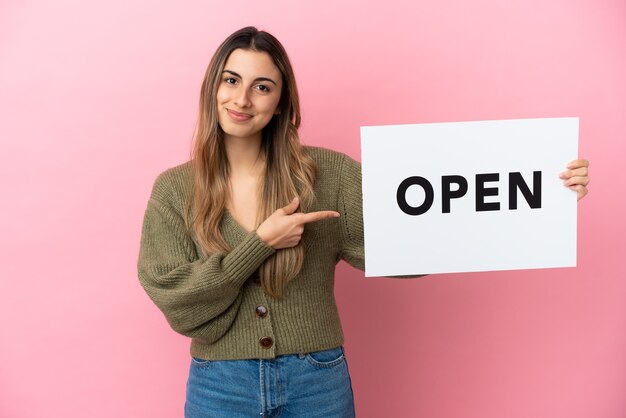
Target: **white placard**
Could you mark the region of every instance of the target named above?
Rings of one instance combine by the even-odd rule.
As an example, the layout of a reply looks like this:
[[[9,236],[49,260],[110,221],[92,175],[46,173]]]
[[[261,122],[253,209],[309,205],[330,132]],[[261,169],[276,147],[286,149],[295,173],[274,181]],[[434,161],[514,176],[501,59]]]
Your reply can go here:
[[[568,162],[577,158],[578,138],[578,118],[532,119],[361,127],[365,244],[365,276],[387,276],[436,273],[567,267],[576,266],[576,193],[565,187],[559,176]],[[511,197],[516,199],[517,209],[511,207]],[[428,208],[428,195],[432,198],[432,205]]]

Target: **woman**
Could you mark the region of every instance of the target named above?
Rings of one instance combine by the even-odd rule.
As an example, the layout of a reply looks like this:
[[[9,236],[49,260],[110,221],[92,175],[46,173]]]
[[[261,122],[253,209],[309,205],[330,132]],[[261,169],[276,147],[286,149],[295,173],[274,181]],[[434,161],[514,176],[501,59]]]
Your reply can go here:
[[[301,147],[297,132],[300,122],[299,100],[292,68],[283,47],[271,34],[248,27],[231,34],[218,49],[208,67],[202,87],[197,131],[192,161],[164,172],[156,180],[145,214],[139,262],[139,278],[147,293],[161,310],[174,330],[192,338],[190,367],[185,408],[185,417],[246,417],[250,416],[315,417],[354,417],[352,389],[342,347],[343,337],[333,293],[335,264],[342,259],[362,270],[364,263],[360,164],[342,154],[321,148]],[[561,177],[582,197],[587,193],[587,161],[577,159]]]

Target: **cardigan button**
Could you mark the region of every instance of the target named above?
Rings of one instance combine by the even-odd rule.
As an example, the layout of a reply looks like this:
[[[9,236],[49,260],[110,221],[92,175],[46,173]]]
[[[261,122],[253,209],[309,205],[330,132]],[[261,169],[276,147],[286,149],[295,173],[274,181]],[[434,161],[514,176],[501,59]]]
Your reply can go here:
[[[265,336],[266,337],[262,337],[259,341],[260,346],[265,349],[268,349],[272,347],[273,345],[273,340],[271,337]]]
[[[258,317],[262,318],[266,317],[268,312],[268,308],[262,305],[259,306],[258,305],[255,311],[255,312]]]

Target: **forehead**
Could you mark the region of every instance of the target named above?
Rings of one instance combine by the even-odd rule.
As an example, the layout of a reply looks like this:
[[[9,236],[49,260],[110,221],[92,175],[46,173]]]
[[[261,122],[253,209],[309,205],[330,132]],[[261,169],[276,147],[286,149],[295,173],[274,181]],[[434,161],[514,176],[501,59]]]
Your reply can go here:
[[[235,49],[229,56],[225,64],[224,70],[230,70],[235,72],[244,78],[249,78],[253,79],[261,77],[269,77],[277,82],[281,81],[282,77],[280,71],[271,58],[266,52],[262,52],[240,49]]]

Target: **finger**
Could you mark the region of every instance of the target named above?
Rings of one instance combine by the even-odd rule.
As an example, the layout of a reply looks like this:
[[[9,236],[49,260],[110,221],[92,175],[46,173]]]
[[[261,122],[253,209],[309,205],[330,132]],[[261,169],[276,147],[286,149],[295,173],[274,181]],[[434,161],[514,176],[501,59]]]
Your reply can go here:
[[[560,178],[565,179],[570,178],[576,176],[588,176],[588,168],[586,167],[581,167],[579,168],[573,169],[562,172],[559,176]]]
[[[324,219],[338,217],[341,215],[337,212],[333,211],[317,211],[319,212],[314,212],[303,214],[300,219],[301,223],[306,223],[315,222]]]
[[[572,190],[577,192],[577,200],[579,200],[586,196],[588,192],[588,189],[584,186],[580,185],[577,185],[573,186],[568,187]]]
[[[590,178],[585,176],[575,176],[566,180],[564,183],[566,186],[570,186],[581,185],[586,186],[590,183]]]
[[[281,209],[286,215],[290,215],[294,213],[297,209],[299,205],[299,201],[298,197],[295,197],[290,203],[282,208]]]
[[[301,239],[301,236],[297,236],[287,241],[282,242],[281,244],[274,248],[276,249],[280,249],[291,248],[296,246],[300,243]]]
[[[294,247],[298,245],[300,243],[301,239],[301,235],[297,235],[293,237],[289,240],[289,241],[285,243],[285,247],[288,248]]]
[[[589,161],[584,159],[576,159],[578,160],[574,160],[569,163],[568,163],[566,167],[569,169],[572,169],[582,167],[588,167],[589,165]]]

